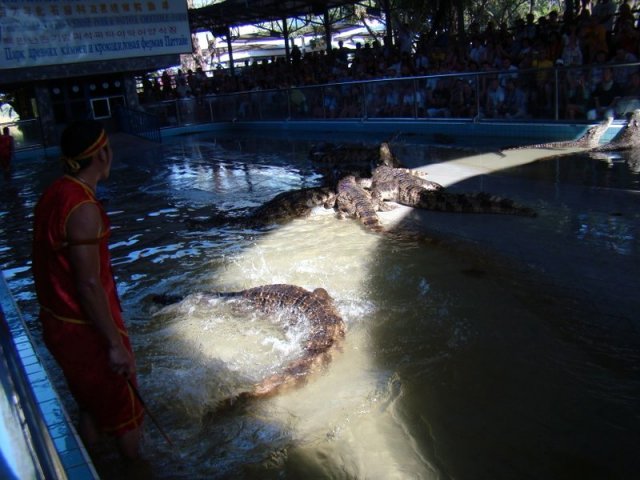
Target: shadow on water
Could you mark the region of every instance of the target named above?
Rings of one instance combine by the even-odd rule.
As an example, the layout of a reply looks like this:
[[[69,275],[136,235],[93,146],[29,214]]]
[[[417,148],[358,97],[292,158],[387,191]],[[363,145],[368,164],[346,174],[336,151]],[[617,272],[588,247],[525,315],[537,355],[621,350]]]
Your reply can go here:
[[[380,349],[392,342],[399,348],[382,362],[395,364],[405,392],[395,407],[410,436],[429,454],[442,478],[494,479],[499,478],[632,478],[640,465],[633,451],[640,445],[637,399],[640,394],[640,328],[634,315],[638,307],[638,235],[639,177],[630,167],[634,157],[623,154],[613,160],[575,155],[539,162],[484,178],[471,178],[451,188],[463,191],[484,189],[537,207],[540,216],[534,221],[493,216],[461,216],[412,211],[397,228],[420,231],[435,239],[456,258],[451,264],[430,268],[427,259],[411,255],[416,267],[405,269],[402,278],[389,278],[402,260],[392,252],[378,253],[369,288],[375,302],[396,310],[403,301],[416,306],[415,294],[426,281],[433,300],[448,310],[449,336],[441,336],[442,320],[432,313],[438,308],[413,310],[414,318],[405,316],[373,327],[373,335]],[[450,298],[440,299],[445,291]]]
[[[532,205],[541,213],[537,219],[408,211],[396,229],[421,232],[400,242],[366,233],[351,222],[340,224],[326,217],[293,226],[259,229],[191,227],[188,220],[207,217],[216,211],[240,215],[282,191],[314,185],[320,177],[307,158],[309,142],[257,135],[212,138],[200,135],[178,139],[152,151],[128,151],[115,162],[111,181],[101,190],[113,225],[112,256],[138,358],[142,392],[178,447],[168,447],[149,422],[146,441],[159,478],[450,478],[471,479],[552,478],[630,478],[640,466],[635,454],[640,441],[636,402],[640,395],[637,312],[638,224],[638,173],[624,169],[620,159],[587,159],[583,156],[541,162],[468,179],[450,188],[461,191],[486,190]],[[296,278],[305,285],[325,286],[337,299],[348,326],[347,339],[331,365],[303,388],[266,402],[257,401],[218,417],[210,414],[217,401],[251,384],[270,368],[268,354],[256,359],[257,352],[274,348],[259,343],[264,337],[282,341],[279,360],[296,353],[285,349],[296,343],[256,321],[250,329],[221,305],[212,306],[214,313],[202,311],[191,299],[158,314],[148,299],[149,294],[251,286],[264,278],[261,264],[245,264],[243,258],[258,249],[254,262],[265,262],[271,283],[289,280],[290,271],[267,265],[281,256],[297,267]],[[33,163],[2,194],[2,267],[33,331],[37,332],[36,309],[28,269],[31,212],[39,192],[57,175],[56,169]],[[408,140],[397,148],[417,166],[470,153],[417,145]],[[119,474],[107,453],[98,465],[104,478],[117,478]],[[359,291],[343,279],[360,271],[365,279]],[[362,258],[362,264],[335,265],[347,257]],[[318,237],[332,244],[317,247]]]

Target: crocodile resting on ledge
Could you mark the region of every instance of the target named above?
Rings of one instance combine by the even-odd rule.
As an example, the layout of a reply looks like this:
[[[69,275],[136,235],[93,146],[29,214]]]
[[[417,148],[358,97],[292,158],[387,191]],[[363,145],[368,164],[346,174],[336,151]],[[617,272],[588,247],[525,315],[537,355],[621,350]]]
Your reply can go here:
[[[383,166],[377,168],[374,172],[371,184],[372,196],[375,202],[392,201],[406,206],[436,211],[448,212],[505,214],[535,217],[536,213],[532,209],[518,205],[509,199],[491,195],[483,192],[470,194],[446,192],[440,185],[434,182],[429,182],[413,174],[410,170],[402,169],[395,169]]]
[[[599,124],[589,127],[585,133],[579,138],[575,140],[561,141],[530,145],[525,145],[514,147],[505,148],[504,150],[535,149],[562,149],[577,148],[590,150],[599,146],[601,138],[605,134],[614,119],[610,117]]]
[[[592,151],[596,152],[619,151],[640,148],[640,108],[631,113],[626,124],[610,142],[596,147]]]

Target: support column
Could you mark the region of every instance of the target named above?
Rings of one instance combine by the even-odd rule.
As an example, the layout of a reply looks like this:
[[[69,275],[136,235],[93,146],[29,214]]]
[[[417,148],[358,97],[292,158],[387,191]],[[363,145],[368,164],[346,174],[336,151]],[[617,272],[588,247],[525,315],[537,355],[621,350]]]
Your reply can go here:
[[[139,99],[137,91],[135,76],[131,75],[125,74],[123,80],[125,100],[125,104],[130,108],[135,109],[139,108]]]
[[[325,40],[326,48],[327,52],[330,52],[332,48],[331,45],[332,38],[331,25],[330,21],[328,8],[324,8],[323,21],[325,29]]]
[[[34,90],[37,107],[37,112],[42,132],[42,144],[46,147],[57,145],[59,143],[58,130],[55,120],[52,103],[48,86],[44,83],[39,83],[34,86]]]
[[[227,30],[226,35],[229,60],[230,67],[230,73],[232,77],[235,77],[235,73],[233,57],[232,41],[231,34],[231,30],[229,26],[226,27]]]
[[[289,34],[288,29],[287,20],[288,19],[284,18],[282,20],[283,24],[283,28],[282,30],[284,39],[285,47],[285,56],[287,64],[291,63],[290,49],[289,42]]]
[[[386,28],[385,39],[388,46],[393,45],[393,34],[391,14],[390,0],[383,0],[383,8],[386,21]]]

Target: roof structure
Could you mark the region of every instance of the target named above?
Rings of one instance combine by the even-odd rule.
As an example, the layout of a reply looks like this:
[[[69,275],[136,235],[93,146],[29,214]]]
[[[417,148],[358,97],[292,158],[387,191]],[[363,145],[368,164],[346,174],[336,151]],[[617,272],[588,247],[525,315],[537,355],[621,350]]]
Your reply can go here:
[[[323,15],[326,10],[358,2],[355,0],[230,0],[225,1],[204,7],[189,10],[189,18],[192,31],[205,30],[211,31],[214,35],[226,33],[229,27],[248,25],[271,21],[277,21],[288,18],[310,14]]]

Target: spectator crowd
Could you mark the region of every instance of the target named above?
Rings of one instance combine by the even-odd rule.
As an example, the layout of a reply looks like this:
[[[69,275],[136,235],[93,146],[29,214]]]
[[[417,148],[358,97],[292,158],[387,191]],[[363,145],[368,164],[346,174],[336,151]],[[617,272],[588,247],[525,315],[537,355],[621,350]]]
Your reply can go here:
[[[592,12],[585,7],[578,16],[561,18],[556,10],[537,19],[531,13],[512,28],[490,22],[485,27],[472,23],[464,42],[445,33],[415,37],[405,24],[399,28],[394,44],[375,41],[349,49],[341,42],[333,49],[303,53],[294,45],[289,59],[276,57],[248,62],[232,76],[228,70],[218,69],[206,74],[201,68],[172,76],[166,70],[161,77],[149,75],[143,79],[142,103],[193,97],[199,99],[206,95],[293,88],[313,85],[344,84],[325,88],[322,100],[307,101],[301,88],[292,91],[291,100],[297,109],[312,116],[339,117],[359,116],[364,95],[371,116],[388,116],[519,118],[551,118],[557,101],[561,118],[594,120],[609,115],[621,116],[640,106],[640,68],[636,64],[640,56],[640,28],[638,18],[627,1],[618,6],[611,0],[598,0]],[[361,84],[351,82],[426,76],[430,78],[414,82],[387,82],[363,91]]]

